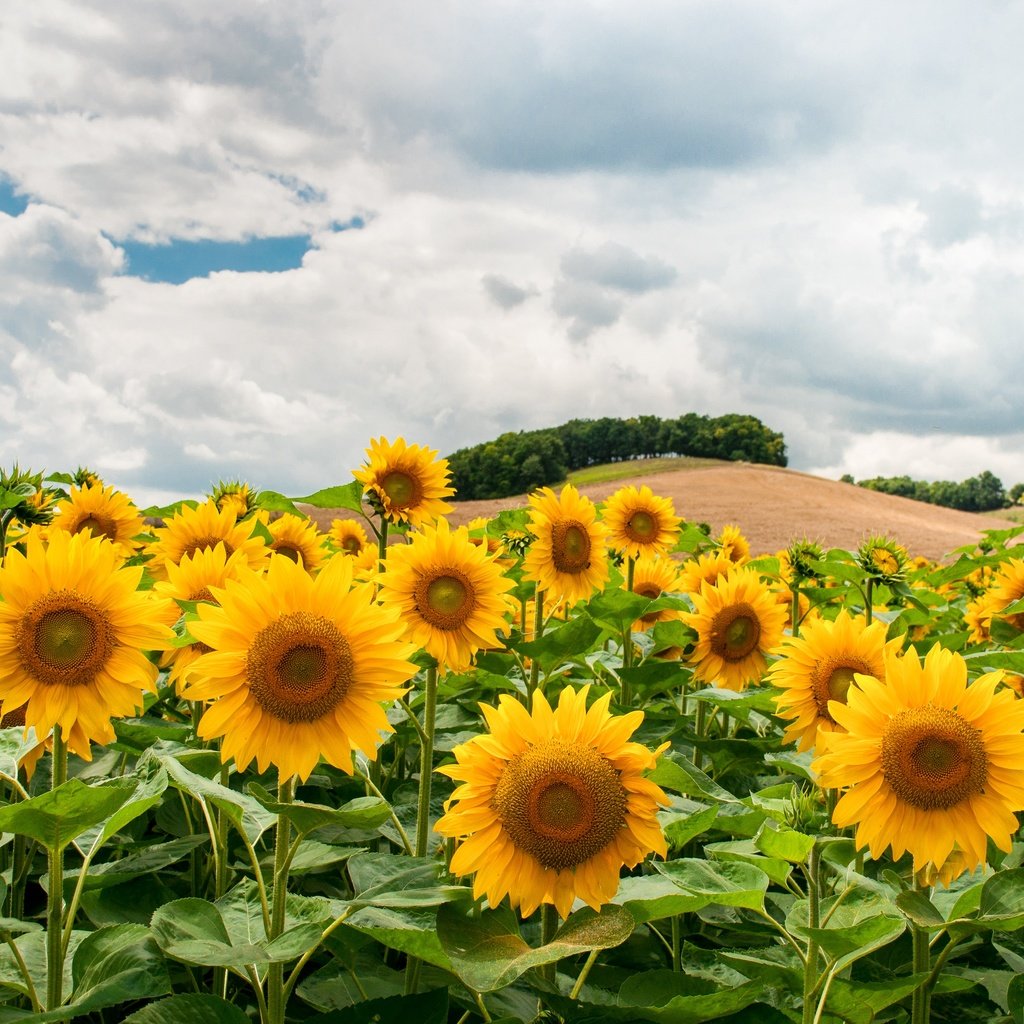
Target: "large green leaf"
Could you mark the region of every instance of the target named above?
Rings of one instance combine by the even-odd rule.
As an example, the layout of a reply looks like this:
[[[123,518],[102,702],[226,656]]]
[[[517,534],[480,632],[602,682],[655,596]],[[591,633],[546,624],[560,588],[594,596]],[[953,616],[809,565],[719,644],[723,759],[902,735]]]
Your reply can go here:
[[[602,633],[602,628],[586,615],[579,615],[556,628],[551,629],[538,639],[530,641],[523,641],[515,645],[519,652],[537,661],[543,669],[548,670],[560,663],[587,652]]]
[[[149,1005],[126,1017],[123,1024],[250,1024],[248,1017],[240,1008],[214,995],[189,993],[172,996]]]
[[[583,610],[597,622],[612,631],[620,632],[633,622],[645,614],[652,602],[650,598],[618,588],[611,588],[598,593],[583,606]]]
[[[653,861],[652,865],[659,873],[670,880],[688,899],[687,911],[695,911],[711,904],[759,910],[764,910],[764,899],[770,880],[766,873],[753,865],[737,861],[715,862],[693,858],[665,862]]]
[[[357,911],[346,919],[345,925],[373,938],[388,948],[398,950],[446,970],[452,970],[452,965],[440,942],[437,931],[437,915],[434,908],[415,909],[368,906]]]
[[[0,808],[0,831],[28,836],[51,850],[61,850],[87,830],[107,820],[130,799],[136,788],[135,780],[114,779],[95,785],[88,785],[77,779],[73,779],[36,797]]]
[[[448,993],[444,987],[423,993],[366,1000],[344,1009],[338,1009],[307,1019],[307,1024],[398,1024],[447,1024],[449,1004]]]
[[[291,499],[294,503],[299,503],[311,505],[317,508],[343,508],[357,512],[363,512],[362,497],[365,486],[362,482],[354,480],[351,483],[318,490],[308,495]]]
[[[815,837],[806,835],[785,826],[781,827],[769,819],[762,826],[754,838],[754,845],[768,857],[779,859],[798,864],[805,863],[815,843]]]
[[[75,840],[76,847],[83,855],[94,856],[98,849],[114,835],[158,803],[168,784],[168,778],[165,770],[153,762],[140,766],[129,780],[136,785],[130,798],[104,822],[85,830]]]
[[[686,759],[662,756],[649,776],[652,781],[666,789],[685,795],[699,795],[721,803],[739,803],[738,798],[713,781],[709,776]]]
[[[324,805],[300,802],[282,803],[256,782],[250,782],[247,787],[250,794],[268,811],[277,815],[282,814],[303,834],[320,827],[331,826],[362,830],[375,828],[390,817],[390,808],[386,801],[375,797],[361,797],[351,800],[337,808]]]
[[[350,859],[348,869],[356,894],[350,902],[353,906],[426,907],[466,898],[468,891],[465,887],[445,884],[439,881],[439,865],[431,858],[412,858],[402,855],[363,853]]]
[[[463,907],[447,905],[439,908],[437,922],[438,936],[455,972],[468,987],[479,992],[489,992],[510,984],[531,968],[557,962],[566,957],[619,946],[629,938],[635,926],[633,917],[624,909],[611,904],[598,913],[586,907],[571,915],[549,944],[533,949],[521,937],[515,914],[503,908],[483,913],[478,917],[467,916]]]

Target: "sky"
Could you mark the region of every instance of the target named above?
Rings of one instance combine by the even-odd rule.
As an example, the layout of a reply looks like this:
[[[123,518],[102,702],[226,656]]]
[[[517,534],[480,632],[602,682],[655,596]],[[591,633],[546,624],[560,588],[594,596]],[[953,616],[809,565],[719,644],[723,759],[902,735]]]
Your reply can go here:
[[[1024,281],[1024,67],[1019,58],[1024,6],[1007,2],[775,0],[458,0],[346,3],[326,0],[35,0],[5,8],[0,55],[0,465],[60,472],[87,465],[143,505],[205,495],[218,480],[239,479],[295,497],[350,480],[372,437],[400,437],[446,454],[508,432],[556,425],[575,417],[749,413],[785,435],[791,467],[825,477],[892,475],[959,480],[989,469],[1008,487],[1024,480],[1024,349],[1020,313]]]

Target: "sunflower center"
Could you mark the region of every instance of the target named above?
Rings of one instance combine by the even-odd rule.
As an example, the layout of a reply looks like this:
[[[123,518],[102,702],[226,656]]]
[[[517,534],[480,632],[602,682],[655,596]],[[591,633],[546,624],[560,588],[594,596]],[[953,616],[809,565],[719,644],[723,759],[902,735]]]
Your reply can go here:
[[[834,720],[828,710],[828,701],[833,700],[845,704],[847,700],[847,694],[856,673],[873,675],[871,667],[861,659],[850,656],[839,659],[825,656],[815,665],[811,678],[813,693],[819,715],[832,723]]]
[[[335,623],[323,616],[303,611],[297,611],[283,615],[257,633],[248,650],[246,672],[251,692],[264,711],[288,723],[316,721],[325,716],[343,700],[353,682],[354,662],[349,643]]]
[[[644,510],[636,510],[628,520],[625,531],[633,542],[649,542],[656,539],[658,531],[656,521],[650,513]]]
[[[4,711],[0,720],[0,728],[9,728],[25,726],[26,720],[27,703],[8,712]]]
[[[105,518],[99,518],[94,515],[89,515],[81,520],[72,532],[76,533],[80,533],[86,530],[91,530],[92,536],[97,537],[104,536],[112,540],[116,539],[117,532],[116,526],[112,520]]]
[[[415,588],[414,597],[418,612],[429,625],[440,630],[454,630],[460,627],[470,615],[475,605],[474,590],[472,583],[461,571],[447,566],[443,573],[419,579]]]
[[[362,545],[359,539],[354,536],[347,536],[341,543],[341,548],[350,554],[356,555],[361,551]]]
[[[76,686],[90,683],[104,666],[115,648],[115,635],[108,618],[96,604],[72,591],[64,590],[48,593],[31,605],[21,620],[18,636],[18,647],[24,667],[37,680],[48,685]]]
[[[193,602],[202,602],[217,603],[208,586],[207,586],[192,594],[188,599]]]
[[[761,632],[760,622],[756,613],[750,605],[744,602],[724,608],[717,613],[711,627],[710,636],[710,646],[712,652],[727,662],[737,662],[742,660],[757,648]]]
[[[575,520],[564,520],[552,524],[552,561],[557,571],[565,573],[576,574],[589,568],[590,562],[591,543],[588,531],[583,524]]]
[[[185,544],[179,558],[179,562],[186,557],[192,558],[198,552],[214,549],[218,543],[223,543],[226,556],[230,556],[234,551],[233,547],[223,536],[208,536],[199,538],[193,538]]]
[[[288,545],[280,545],[273,548],[275,554],[283,556],[300,565],[305,565],[300,551],[296,548]]]
[[[402,470],[392,469],[381,478],[379,485],[387,497],[392,508],[397,509],[404,509],[418,503],[422,497],[422,489],[417,478]]]
[[[614,838],[626,821],[627,797],[618,772],[606,758],[594,749],[558,738],[552,738],[535,745],[508,762],[495,788],[493,805],[514,845],[535,857],[544,867],[559,870],[576,867],[602,851]]]
[[[639,584],[634,584],[634,593],[653,600],[659,598],[662,593],[661,588],[655,584],[650,582],[644,582]],[[656,611],[641,616],[641,621],[645,623],[652,623],[658,621],[661,613]]]
[[[897,796],[912,805],[926,810],[947,809],[983,791],[987,776],[987,756],[980,732],[953,709],[929,706],[909,709],[892,716],[882,740],[881,757],[884,778]]]

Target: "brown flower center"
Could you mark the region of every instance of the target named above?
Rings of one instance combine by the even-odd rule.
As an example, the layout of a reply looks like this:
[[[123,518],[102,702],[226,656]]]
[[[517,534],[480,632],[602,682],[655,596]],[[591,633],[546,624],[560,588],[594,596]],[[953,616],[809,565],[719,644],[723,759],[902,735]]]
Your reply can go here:
[[[458,569],[447,567],[436,575],[428,575],[419,579],[414,590],[414,600],[419,614],[432,627],[446,631],[456,630],[467,620],[475,606],[475,592],[471,581]]]
[[[68,589],[46,594],[31,605],[23,617],[18,629],[17,646],[25,669],[38,681],[48,685],[76,686],[91,683],[105,665],[116,645],[114,630],[106,615],[93,601]]]
[[[638,543],[648,543],[656,539],[658,534],[658,524],[654,517],[646,510],[636,510],[625,523],[625,532],[631,541]]]
[[[108,517],[98,517],[94,515],[89,515],[79,521],[72,532],[78,534],[90,529],[93,538],[102,536],[112,540],[116,540],[117,528],[113,520]]]
[[[355,555],[361,551],[363,545],[358,537],[351,535],[345,538],[341,543],[341,549],[350,554]]]
[[[192,558],[197,552],[213,550],[218,543],[223,543],[225,550],[225,555],[229,557],[234,551],[233,547],[223,536],[208,536],[192,539],[185,544],[179,557],[179,562],[186,557]]]
[[[851,655],[825,656],[815,665],[811,675],[811,685],[819,716],[835,722],[828,710],[828,701],[833,700],[845,704],[847,700],[847,694],[856,673],[874,675],[873,670],[864,660]]]
[[[251,692],[264,711],[288,723],[316,721],[332,711],[344,698],[353,682],[354,662],[349,643],[336,624],[324,616],[302,611],[284,614],[257,633],[248,650],[246,672]]]
[[[899,798],[921,809],[947,809],[974,795],[983,792],[987,776],[987,756],[980,732],[953,709],[929,706],[909,709],[892,716],[882,740],[881,761],[885,780]]]
[[[606,758],[593,749],[558,738],[551,738],[535,745],[509,761],[496,785],[493,804],[509,837],[518,848],[532,855],[545,867],[557,870],[578,866],[603,850],[626,823],[627,797],[618,772]]]
[[[710,647],[712,652],[724,661],[732,663],[741,661],[757,648],[761,632],[760,621],[755,610],[748,604],[743,602],[722,608],[715,616],[710,631]]]
[[[304,567],[305,563],[300,550],[290,545],[284,544],[273,546],[273,552],[278,555],[285,557],[298,564]]]
[[[634,593],[653,600],[659,598],[662,593],[662,589],[655,584],[650,582],[644,582],[634,585]],[[654,611],[641,616],[641,621],[645,623],[652,623],[657,621],[662,617],[662,612]]]
[[[387,497],[390,508],[398,510],[406,509],[419,503],[423,497],[423,491],[421,483],[417,477],[402,470],[392,469],[381,478],[379,485]]]
[[[591,543],[589,533],[583,524],[575,520],[561,520],[553,524],[551,537],[552,549],[552,561],[557,571],[569,574],[577,574],[586,570],[590,565]]]

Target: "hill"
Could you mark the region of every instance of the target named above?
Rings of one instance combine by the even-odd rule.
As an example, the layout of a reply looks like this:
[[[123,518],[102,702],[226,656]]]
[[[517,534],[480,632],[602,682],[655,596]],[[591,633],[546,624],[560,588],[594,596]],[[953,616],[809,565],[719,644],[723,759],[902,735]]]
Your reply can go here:
[[[1009,519],[954,510],[814,476],[787,468],[739,463],[695,466],[645,474],[643,462],[636,462],[635,477],[579,485],[579,490],[595,501],[605,499],[622,485],[647,483],[657,494],[672,498],[677,513],[692,521],[709,523],[715,533],[728,523],[740,525],[756,554],[771,553],[798,539],[808,538],[828,547],[856,548],[869,534],[894,536],[911,554],[941,559],[960,546],[975,543],[986,529],[1003,529],[1018,525]],[[449,520],[460,525],[479,515],[494,516],[499,510],[526,504],[525,494],[512,499],[458,502]]]

